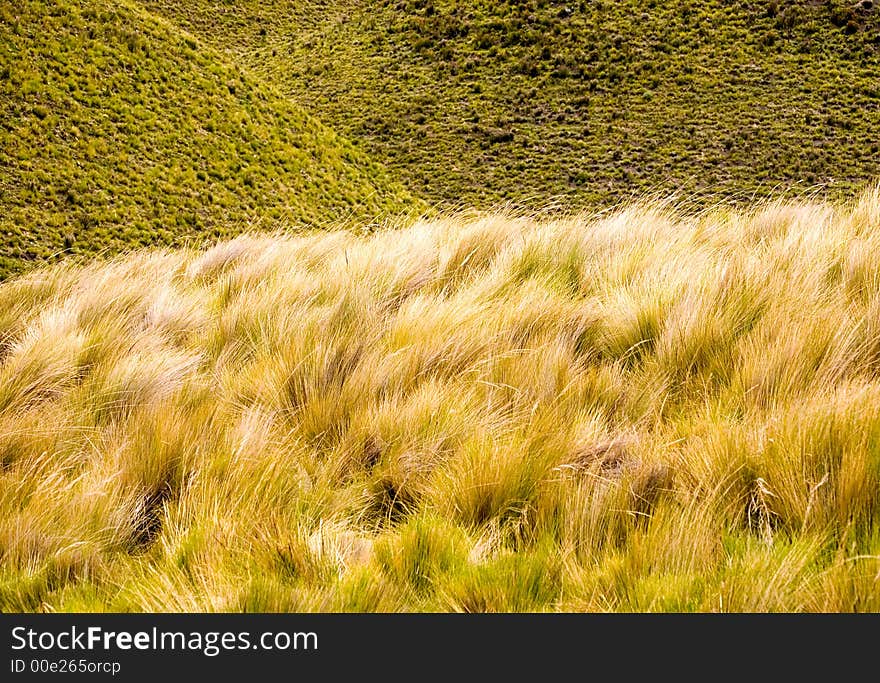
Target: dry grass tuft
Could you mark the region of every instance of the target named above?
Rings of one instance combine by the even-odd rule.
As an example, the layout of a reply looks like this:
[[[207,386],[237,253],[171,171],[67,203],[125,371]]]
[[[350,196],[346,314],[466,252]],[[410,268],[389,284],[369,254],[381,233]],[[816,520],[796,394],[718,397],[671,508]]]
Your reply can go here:
[[[872,189],[851,205],[766,203],[747,213],[720,208],[697,215],[679,216],[668,205],[634,204],[608,216],[456,216],[361,236],[348,232],[242,237],[204,251],[137,252],[106,262],[41,270],[0,286],[0,604],[3,610],[755,610],[877,610],[880,559],[880,192]]]

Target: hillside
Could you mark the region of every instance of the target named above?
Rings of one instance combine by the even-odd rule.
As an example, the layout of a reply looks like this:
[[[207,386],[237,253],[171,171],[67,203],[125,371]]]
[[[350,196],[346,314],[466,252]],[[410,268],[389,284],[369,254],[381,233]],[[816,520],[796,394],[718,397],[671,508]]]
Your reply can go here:
[[[364,224],[420,205],[376,164],[281,95],[222,59],[219,53],[132,4],[95,0],[25,0],[0,4],[0,231],[6,244],[0,255],[0,278],[60,253],[91,254],[148,244],[170,244],[228,236],[259,224],[326,225],[353,218]]]
[[[785,188],[796,193],[822,185],[827,194],[847,195],[880,175],[880,10],[869,0],[765,0],[658,3],[635,0],[577,2],[538,0],[387,0],[383,2],[247,0],[143,0],[145,5],[186,27],[277,87],[400,175],[412,191],[433,202],[483,207],[508,199],[539,205],[564,194],[564,205],[599,206],[646,191],[673,192],[711,203],[714,193],[743,200]]]
[[[850,204],[774,203],[686,215],[667,204],[641,203],[605,215],[451,217],[365,235],[343,230],[297,235],[248,235],[202,250],[144,251],[80,267],[67,262],[0,284],[0,610],[152,611],[401,610],[880,611],[880,203],[878,188]]]

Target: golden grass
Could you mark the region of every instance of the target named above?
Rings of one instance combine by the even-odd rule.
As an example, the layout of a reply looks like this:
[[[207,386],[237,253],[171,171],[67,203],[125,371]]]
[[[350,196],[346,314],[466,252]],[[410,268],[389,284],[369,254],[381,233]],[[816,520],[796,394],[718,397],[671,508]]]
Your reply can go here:
[[[644,201],[605,215],[532,218],[519,215],[454,216],[367,235],[344,232],[239,237],[204,251],[144,251],[85,266],[57,265],[0,285],[0,608],[7,610],[222,610],[445,611],[618,610],[843,611],[880,609],[880,188],[849,204],[768,202],[746,212],[720,207],[695,215],[680,215],[668,204]]]

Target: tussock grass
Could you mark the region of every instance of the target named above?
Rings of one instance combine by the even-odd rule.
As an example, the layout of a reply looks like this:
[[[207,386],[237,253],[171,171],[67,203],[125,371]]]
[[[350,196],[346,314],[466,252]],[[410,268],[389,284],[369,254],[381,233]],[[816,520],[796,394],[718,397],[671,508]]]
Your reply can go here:
[[[768,197],[782,188],[804,196],[818,189],[849,199],[880,172],[878,71],[880,67],[880,10],[873,0],[765,0],[646,3],[642,0],[555,2],[541,0],[397,0],[393,2],[250,0],[224,0],[222,13],[214,0],[140,0],[140,4],[175,23],[279,90],[392,170],[410,190],[433,205],[487,209],[506,201],[536,209],[558,204],[591,208],[649,193],[676,193],[704,206],[736,198],[746,206],[753,196]]]
[[[767,202],[741,212],[722,207],[696,214],[679,214],[671,204],[644,201],[601,216],[470,215],[419,222],[400,230],[239,237],[206,250],[142,251],[87,265],[58,264],[0,285],[0,608],[7,610],[161,610],[530,611],[534,610],[839,611],[880,609],[880,190],[874,188],[849,204]]]
[[[399,214],[416,214],[427,209],[381,167],[262,80],[241,70],[222,45],[215,50],[130,0],[21,0],[0,4],[0,206],[4,247],[0,254],[0,280],[71,254],[85,259],[146,246],[203,245],[263,226],[304,225],[313,228],[353,221],[365,225],[390,221]]]

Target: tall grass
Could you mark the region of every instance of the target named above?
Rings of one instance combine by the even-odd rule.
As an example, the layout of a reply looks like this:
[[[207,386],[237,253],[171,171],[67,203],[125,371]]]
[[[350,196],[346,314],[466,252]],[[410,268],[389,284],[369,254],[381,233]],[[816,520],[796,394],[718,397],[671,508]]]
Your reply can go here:
[[[607,215],[533,219],[522,215],[455,216],[367,235],[346,232],[240,237],[202,251],[145,251],[86,266],[57,265],[0,285],[0,608],[7,610],[415,610],[621,610],[840,611],[880,609],[880,189],[847,204],[767,202],[744,212],[720,207],[694,216],[657,202],[634,204]]]

